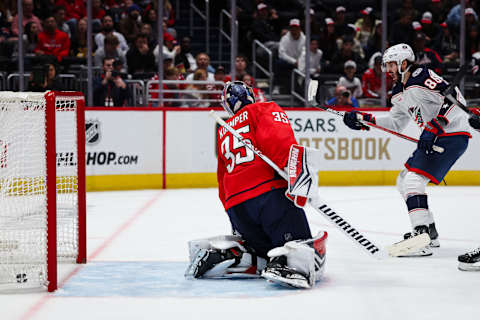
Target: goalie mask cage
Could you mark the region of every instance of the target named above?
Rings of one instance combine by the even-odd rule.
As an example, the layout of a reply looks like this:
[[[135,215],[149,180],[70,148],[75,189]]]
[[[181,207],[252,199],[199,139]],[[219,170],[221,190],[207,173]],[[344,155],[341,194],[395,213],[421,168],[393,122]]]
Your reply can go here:
[[[83,94],[76,92],[58,92],[51,91],[44,93],[0,92],[0,290],[15,290],[24,288],[47,287],[49,292],[57,289],[57,260],[86,263],[85,144],[84,106]]]

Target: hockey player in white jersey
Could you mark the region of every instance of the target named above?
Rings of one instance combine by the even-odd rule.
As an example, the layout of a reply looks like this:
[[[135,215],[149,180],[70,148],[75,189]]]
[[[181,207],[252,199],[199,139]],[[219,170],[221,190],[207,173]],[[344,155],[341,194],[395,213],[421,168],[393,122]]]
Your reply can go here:
[[[453,165],[465,151],[470,137],[467,114],[457,106],[448,101],[441,93],[449,86],[443,78],[427,67],[414,65],[415,57],[410,45],[405,44],[398,44],[387,49],[383,55],[382,70],[390,75],[394,80],[395,84],[392,91],[392,108],[387,116],[375,117],[371,114],[352,111],[344,114],[344,123],[349,127],[356,130],[369,129],[358,120],[367,121],[398,132],[404,130],[410,120],[414,121],[422,131],[418,143],[417,148],[405,163],[405,168],[400,173],[397,179],[397,187],[406,203],[413,232],[405,234],[405,238],[422,233],[428,233],[431,239],[430,245],[408,256],[427,256],[432,255],[431,247],[439,247],[438,235],[432,213],[429,209],[426,191],[426,186],[429,181],[439,184]],[[434,151],[434,145],[441,147],[445,150],[441,153]],[[457,100],[464,101],[463,97],[457,88]]]

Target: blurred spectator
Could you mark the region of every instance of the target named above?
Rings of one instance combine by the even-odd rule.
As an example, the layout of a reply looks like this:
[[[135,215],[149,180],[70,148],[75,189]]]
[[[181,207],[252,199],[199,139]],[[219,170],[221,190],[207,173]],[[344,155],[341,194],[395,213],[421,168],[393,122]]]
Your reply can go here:
[[[478,21],[478,17],[476,13],[472,8],[468,8],[469,4],[469,1],[467,0],[466,3],[467,8],[466,8],[464,13],[461,12],[461,5],[459,0],[455,0],[452,2],[459,3],[452,7],[447,16],[447,21],[446,21],[448,25],[458,32],[459,32],[460,28],[460,24],[461,16],[463,13],[465,16],[467,26],[475,21]],[[467,16],[471,15],[471,17]]]
[[[450,31],[446,23],[444,22],[440,24],[441,31],[435,39],[433,44],[433,48],[440,54],[443,59],[445,63],[458,61],[459,54],[458,45],[458,41]]]
[[[291,19],[289,25],[290,27],[288,32],[281,38],[279,46],[279,57],[281,61],[292,67],[297,67],[300,56],[305,44],[305,36],[300,28],[300,21],[297,19]]]
[[[222,66],[218,66],[215,71],[214,76],[215,81],[226,82],[227,82],[226,77],[226,72],[224,67]],[[219,102],[212,102],[209,107],[217,107],[221,106],[221,93],[212,93],[209,98],[219,100]],[[223,84],[216,84],[211,86],[207,86],[208,89],[219,91],[222,91],[224,86]]]
[[[241,54],[240,54],[236,56],[235,61],[235,80],[239,80],[247,73],[248,61],[247,57]],[[230,75],[225,76],[225,82],[232,81],[232,80]]]
[[[186,92],[181,94],[184,99],[192,99],[198,101],[186,101],[186,104],[191,107],[206,107],[210,106],[210,102],[201,101],[201,100],[208,99],[209,95],[205,92],[195,92],[195,90],[205,90],[207,89],[205,84],[189,84],[186,88],[186,90],[194,90],[194,92]],[[194,72],[193,76],[193,80],[198,81],[207,81],[207,73],[205,69],[199,69]]]
[[[431,45],[433,38],[434,40],[436,36],[437,37],[440,32],[438,24],[433,22],[431,12],[427,11],[423,13],[421,21],[420,21],[422,25],[422,32],[426,34],[427,40],[427,44]]]
[[[173,26],[175,23],[175,16],[173,8],[169,0],[165,0],[163,1],[164,5],[163,15],[163,21],[165,21],[167,25],[167,27],[173,27]]]
[[[366,98],[381,98],[381,86],[382,72],[381,67],[382,59],[382,55],[379,51],[372,56],[369,64],[370,68],[363,74],[362,79],[362,86],[363,96]],[[391,90],[393,85],[393,81],[391,77],[387,75],[387,93]]]
[[[37,46],[34,51],[36,55],[45,56],[54,56],[59,62],[64,57],[68,56],[70,48],[70,40],[65,32],[58,30],[55,18],[51,15],[44,20],[44,30],[38,34],[38,39]]]
[[[345,33],[348,24],[345,18],[346,10],[346,8],[342,6],[338,6],[336,9],[336,13],[334,21],[335,25],[335,34],[336,38],[342,37]]]
[[[429,7],[431,13],[432,11],[433,22],[440,23],[444,22],[446,18],[446,10],[445,1],[441,0],[431,0]]]
[[[318,47],[318,40],[312,38],[310,42],[310,75],[315,78],[318,77],[321,71],[321,61],[323,53]],[[305,73],[306,67],[306,52],[304,48],[299,59],[299,64],[298,69]]]
[[[119,42],[117,38],[112,34],[108,34],[105,38],[103,47],[99,48],[95,51],[94,60],[94,65],[99,67],[103,66],[103,61],[105,57],[113,58],[116,60],[120,60],[125,68],[120,72],[126,72],[126,68],[127,64],[125,53],[122,52],[119,47]]]
[[[376,20],[375,23],[375,28],[373,34],[371,34],[366,47],[365,50],[365,56],[368,60],[375,52],[382,51],[382,31],[383,33],[382,25],[382,21],[380,20]],[[387,42],[386,47],[388,47],[388,43]]]
[[[145,23],[141,25],[140,34],[146,34],[149,47],[154,48],[157,46],[157,40],[153,33],[152,27],[150,24],[146,23]]]
[[[146,35],[138,34],[135,40],[135,45],[130,48],[126,56],[127,57],[128,73],[130,74],[152,72],[155,70],[155,58],[153,54],[153,50],[149,47]]]
[[[427,39],[423,33],[418,33],[415,40],[412,48],[415,54],[416,60],[417,65],[424,65],[433,70],[440,75],[442,72],[442,60],[437,52],[427,47],[425,43]]]
[[[412,22],[412,13],[405,13],[405,15],[401,16],[399,20],[393,23],[392,28],[391,26],[390,43],[394,44],[403,43],[412,44],[414,36],[414,31],[411,24]]]
[[[181,47],[179,46],[175,40],[169,33],[165,33],[163,36],[163,53],[164,57],[168,57],[174,60],[176,55],[180,53],[181,49]],[[158,65],[159,59],[159,45],[157,45],[154,50],[153,53],[155,57],[155,61]]]
[[[360,43],[363,49],[367,46],[370,36],[374,33],[375,29],[375,24],[376,22],[373,10],[370,6],[361,11],[362,17],[356,21],[355,26],[358,30],[356,34],[356,38]]]
[[[49,63],[41,66],[34,67],[31,74],[28,86],[28,90],[36,92],[44,92],[48,90],[57,90],[59,91],[67,89],[74,89],[72,88],[64,88],[62,82],[57,76],[56,64]]]
[[[480,38],[479,33],[479,26],[475,24],[469,27],[466,32],[467,32],[467,38],[465,44],[465,55],[467,59],[470,59],[473,53],[477,52],[479,49]]]
[[[337,46],[339,49],[342,47],[343,39],[345,38],[349,38],[353,40],[353,45],[352,49],[362,60],[365,56],[365,54],[363,50],[363,47],[358,39],[356,38],[358,30],[353,24],[347,24],[344,35],[343,37],[337,39]]]
[[[101,23],[101,19],[105,16],[106,12],[104,9],[102,4],[102,0],[92,0],[92,17],[96,23],[100,24]]]
[[[55,7],[57,6],[56,1],[57,0],[34,0],[34,7],[33,11],[36,16],[41,20],[43,20],[54,11]],[[16,3],[16,0],[12,0],[15,1]]]
[[[335,96],[328,100],[326,104],[329,106],[350,106],[356,108],[360,107],[359,106],[358,102],[355,98],[351,96],[351,94],[349,90],[343,86],[337,86],[335,90]]]
[[[94,79],[93,87],[94,91],[94,106],[123,106],[126,104],[129,94],[126,84],[118,73],[114,72],[113,68],[114,59],[108,57],[103,59],[103,73],[98,78]]]
[[[317,18],[317,17],[315,14],[314,8],[313,10],[311,7],[310,12],[310,26],[311,34],[314,35],[318,36],[322,31],[322,25]]]
[[[240,81],[242,81],[250,87],[251,87],[254,94],[255,100],[257,102],[266,102],[267,100],[263,91],[255,86],[253,77],[249,74],[244,74]]]
[[[213,75],[214,70],[209,71],[210,63],[210,58],[207,54],[202,52],[202,53],[197,54],[196,59],[197,68],[195,72],[200,69],[203,70],[207,73],[207,80],[210,81],[214,81],[214,73]],[[194,76],[194,74],[193,73],[188,75],[186,79],[189,81],[193,80]]]
[[[418,19],[420,14],[418,10],[414,8],[414,1],[412,0],[403,0],[402,3],[401,7],[396,10],[395,19],[400,19],[406,15],[410,16],[410,18],[414,20]]]
[[[322,51],[324,59],[327,65],[331,60],[335,54],[337,50],[337,46],[335,32],[335,28],[334,21],[330,18],[325,18],[325,27],[320,37],[319,46]]]
[[[38,36],[39,30],[37,24],[33,22],[30,22],[26,24],[23,36],[24,42],[24,47],[25,53],[29,54],[34,53],[34,51],[37,45],[38,40]]]
[[[24,28],[28,22],[32,22],[36,24],[40,32],[43,30],[42,25],[42,24],[39,18],[33,14],[34,4],[33,5],[33,0],[23,0],[22,4],[23,10],[23,19],[22,24]],[[13,17],[13,19],[11,23],[11,28],[13,35],[18,36],[18,14]]]
[[[77,24],[80,19],[84,18],[87,14],[85,4],[83,0],[57,0],[57,5],[65,7],[66,11],[66,22],[69,26],[72,33],[76,32]]]
[[[71,56],[79,58],[87,58],[87,19],[83,18],[78,21],[77,27],[77,31],[71,39],[70,54]]]
[[[104,43],[104,39],[106,35],[111,34],[113,34],[119,40],[120,44],[120,49],[125,53],[128,51],[129,47],[127,44],[125,37],[120,33],[114,30],[114,23],[112,17],[109,15],[105,15],[102,19],[102,31],[96,34],[95,37],[95,44],[96,44],[98,48],[103,47]]]
[[[363,64],[362,60],[358,54],[353,51],[354,42],[352,38],[345,38],[342,43],[342,47],[333,58],[329,67],[329,72],[336,73],[340,73],[344,70],[344,66],[345,62],[349,60],[353,60],[356,64],[356,65],[359,70],[363,70]]]
[[[413,21],[412,23],[412,27],[414,31],[415,35],[417,34],[415,33],[422,32],[423,27],[421,23],[417,21]]]
[[[164,91],[163,96],[164,100],[162,106],[169,107],[174,107],[181,106],[181,101],[165,101],[165,99],[180,99],[180,94],[177,92],[166,92]],[[172,66],[164,70],[166,71],[164,76],[165,80],[184,80],[177,68]],[[151,100],[155,100],[159,98],[158,85],[158,73],[150,80],[157,81],[150,83],[149,91]],[[163,81],[162,86],[164,90],[184,90],[184,86],[177,83],[171,84],[172,83],[167,84]],[[155,101],[151,101],[148,106],[158,106],[159,102]]]
[[[251,26],[252,40],[256,39],[267,46],[268,48],[273,49],[278,48],[278,43],[280,39],[280,31],[279,20],[278,16],[274,10],[269,10],[268,6],[263,3],[259,3],[257,6],[256,16]]]
[[[187,36],[182,38],[181,43],[180,45],[181,49],[179,54],[175,56],[175,60],[174,63],[176,66],[181,65],[183,65],[183,69],[182,73],[187,73],[192,72],[192,71],[197,69],[196,58],[192,55],[191,50],[191,41],[190,37]]]
[[[143,16],[142,20],[144,24],[147,24],[151,26],[152,32],[153,37],[157,38],[158,32],[158,26],[157,11],[153,9],[146,9]]]
[[[224,67],[222,66],[218,66],[215,71],[214,76],[215,81],[227,82],[226,81],[226,72]],[[222,87],[223,89],[223,86]]]
[[[362,86],[361,82],[359,78],[354,76],[357,69],[357,67],[355,62],[351,60],[347,60],[344,65],[344,76],[341,76],[338,81],[337,86],[342,86],[346,88],[350,91],[351,95],[355,98],[360,98],[362,95]]]
[[[140,31],[140,24],[141,20],[140,16],[141,12],[141,8],[136,4],[134,3],[127,8],[128,15],[121,20],[119,24],[119,30],[126,38],[128,43],[133,43]]]
[[[57,25],[58,29],[66,33],[71,40],[72,35],[70,29],[70,27],[66,24],[65,19],[66,15],[66,11],[65,7],[61,6],[56,6],[53,12]]]

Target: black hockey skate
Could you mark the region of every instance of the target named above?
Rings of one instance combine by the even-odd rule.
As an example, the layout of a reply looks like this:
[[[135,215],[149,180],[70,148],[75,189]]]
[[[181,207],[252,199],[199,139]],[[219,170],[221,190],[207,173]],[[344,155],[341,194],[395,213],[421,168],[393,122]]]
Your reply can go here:
[[[429,243],[431,244],[427,246],[418,250],[404,255],[400,255],[399,257],[414,257],[427,256],[431,256],[433,253],[430,247],[433,244]],[[430,228],[425,225],[423,225],[415,227],[413,233],[409,232],[404,235],[404,239],[408,239],[415,236],[425,233],[429,234]],[[434,230],[434,224],[432,224]],[[435,232],[436,234],[436,229]],[[437,236],[438,238],[438,233]]]
[[[431,241],[430,243],[430,247],[434,247],[436,248],[440,247],[440,243],[438,239],[438,233],[436,229],[435,223],[431,223],[428,227],[428,233],[430,237]],[[412,233],[410,232],[408,232],[404,234],[404,239],[408,239],[412,237]]]
[[[480,247],[459,256],[458,255],[459,266],[458,264],[458,269],[464,271],[480,271]]]
[[[273,283],[288,287],[301,288],[310,288],[311,286],[307,276],[287,266],[287,261],[285,256],[280,256],[274,258],[270,261],[262,272],[262,277]]]

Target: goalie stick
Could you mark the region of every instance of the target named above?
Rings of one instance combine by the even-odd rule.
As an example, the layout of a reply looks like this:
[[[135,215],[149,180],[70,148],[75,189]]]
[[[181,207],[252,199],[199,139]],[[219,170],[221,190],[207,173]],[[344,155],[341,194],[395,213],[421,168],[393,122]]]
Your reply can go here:
[[[428,234],[423,234],[407,239],[386,247],[385,250],[380,248],[367,238],[363,234],[350,224],[324,202],[319,196],[313,198],[309,198],[309,202],[314,209],[320,213],[345,235],[371,256],[381,260],[388,255],[394,257],[418,250],[428,245],[430,241]],[[283,179],[288,180],[288,174],[280,168],[249,141],[244,140],[242,136],[215,113],[212,109],[209,114],[219,124],[230,132],[238,141],[251,150],[260,158],[273,168]]]
[[[312,106],[329,112],[343,118],[345,113],[343,112],[337,111],[321,104],[319,104],[316,98],[316,94],[318,89],[318,80],[310,80],[308,88],[308,99]],[[394,135],[403,139],[416,143],[418,143],[418,139],[414,138],[378,125],[361,119],[356,119],[364,125],[375,128]],[[443,153],[445,148],[435,145],[434,144],[433,150],[439,153]]]

